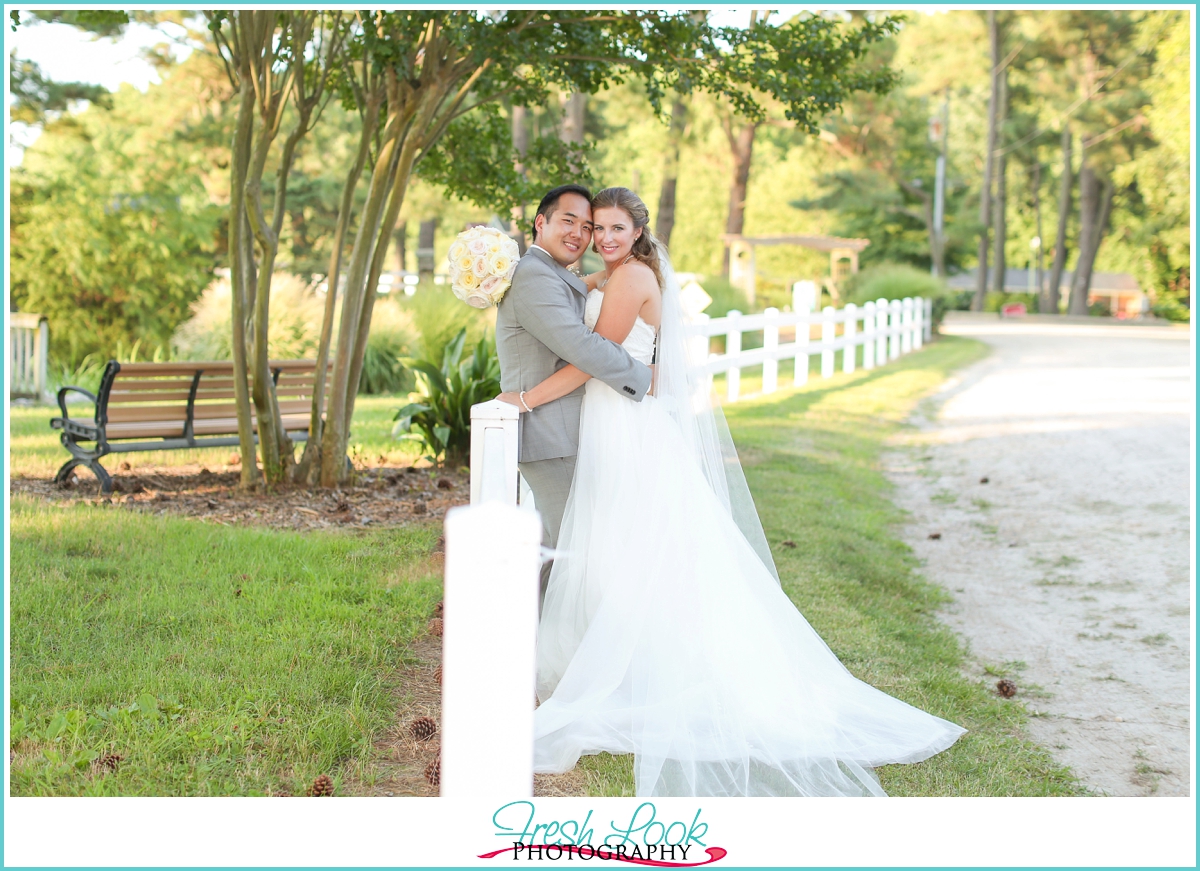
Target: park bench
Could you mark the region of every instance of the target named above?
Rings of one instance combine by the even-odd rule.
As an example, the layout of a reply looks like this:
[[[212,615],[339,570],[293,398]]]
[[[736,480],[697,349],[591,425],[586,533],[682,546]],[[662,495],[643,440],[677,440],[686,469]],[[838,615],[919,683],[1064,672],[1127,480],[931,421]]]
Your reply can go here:
[[[114,360],[107,363],[97,395],[74,385],[59,389],[57,399],[62,415],[50,421],[51,428],[61,430],[61,442],[73,457],[56,473],[55,482],[66,482],[76,466],[87,465],[101,482],[101,493],[111,493],[114,481],[98,461],[107,454],[239,445],[232,362],[120,363]],[[284,429],[294,441],[307,439],[317,365],[311,360],[269,361]],[[68,393],[79,393],[94,404],[94,415],[89,419],[70,416],[66,401]]]

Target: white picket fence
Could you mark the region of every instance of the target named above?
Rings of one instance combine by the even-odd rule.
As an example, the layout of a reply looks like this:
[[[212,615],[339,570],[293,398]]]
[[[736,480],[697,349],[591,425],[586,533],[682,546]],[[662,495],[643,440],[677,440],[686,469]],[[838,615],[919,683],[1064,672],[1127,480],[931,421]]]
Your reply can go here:
[[[30,398],[44,401],[48,399],[49,384],[48,377],[48,350],[49,338],[48,325],[44,316],[38,314],[11,312],[9,316],[10,324],[10,341],[9,360],[10,382],[9,387],[10,399]]]
[[[857,369],[860,346],[863,369],[872,369],[922,346],[932,335],[932,300],[921,298],[868,302],[861,307],[851,303],[840,309],[827,306],[819,312],[813,311],[813,285],[803,281],[794,287],[792,312],[781,312],[774,307],[750,316],[733,310],[724,317],[713,319],[700,313],[688,327],[696,358],[702,358],[713,336],[725,336],[725,354],[710,354],[707,375],[726,373],[725,402],[737,402],[741,396],[741,369],[762,365],[762,393],[769,394],[778,389],[780,360],[794,360],[793,385],[800,386],[808,381],[810,356],[821,357],[821,374],[825,379],[835,374],[835,354],[842,352],[842,372],[851,373]],[[762,331],[763,347],[743,351],[743,333]],[[794,340],[781,344],[780,333],[791,329]],[[819,339],[812,335],[819,326]]]
[[[471,460],[471,505],[450,510],[445,521],[446,546],[444,612],[440,793],[444,796],[515,799],[533,797],[534,702],[541,523],[518,473],[518,409],[495,399],[472,407]],[[763,365],[763,392],[777,390],[779,360],[795,359],[794,383],[806,383],[810,356],[820,355],[822,377],[833,376],[836,352],[842,352],[842,371],[854,372],[860,346],[863,368],[872,369],[917,348],[930,336],[930,302],[919,298],[812,312],[810,288],[796,287],[794,312],[745,315],[733,312],[721,319],[697,318],[691,325],[691,339],[703,355],[713,336],[726,336],[726,352],[709,358],[708,374],[727,373],[726,400],[738,401],[741,368]],[[742,351],[742,334],[758,330],[764,333],[763,348]],[[792,342],[780,343],[780,331],[794,330]],[[819,341],[810,335],[820,325]]]

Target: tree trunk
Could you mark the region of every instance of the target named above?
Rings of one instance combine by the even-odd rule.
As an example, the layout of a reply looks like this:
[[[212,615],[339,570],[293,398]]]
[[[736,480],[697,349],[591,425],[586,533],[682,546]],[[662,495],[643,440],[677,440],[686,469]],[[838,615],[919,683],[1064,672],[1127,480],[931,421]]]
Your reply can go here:
[[[1114,191],[1111,180],[1101,180],[1092,167],[1085,164],[1080,170],[1080,210],[1081,220],[1079,257],[1072,280],[1069,312],[1073,315],[1085,315],[1089,313],[1088,302],[1095,260],[1109,220]]]
[[[1007,155],[1002,153],[997,157],[996,170],[996,193],[993,204],[995,264],[992,285],[994,291],[1005,293],[1007,264],[1006,257],[1007,229],[1006,215],[1007,203]],[[1000,72],[1000,106],[997,119],[997,148],[1002,151],[1004,143],[1003,125],[1007,119],[1008,100],[1007,71]]]
[[[514,151],[517,156],[516,171],[523,178],[527,175],[523,159],[528,149],[527,107],[515,105],[511,107],[511,133]],[[513,207],[511,214],[510,234],[517,242],[520,255],[523,256],[527,248],[526,227],[526,203],[522,203]]]
[[[672,108],[667,150],[664,156],[663,178],[656,217],[655,234],[664,246],[668,246],[675,222],[676,194],[681,146],[687,119],[687,105],[680,96],[676,95]]]
[[[417,255],[419,273],[422,281],[432,280],[435,269],[435,242],[436,226],[438,221],[437,217],[420,222],[419,229]]]
[[[229,234],[231,272],[232,332],[232,346],[235,404],[238,418],[239,450],[241,461],[240,486],[244,489],[256,489],[260,480],[258,469],[249,386],[246,332],[250,302],[248,288],[252,287],[255,280],[251,240],[245,212],[245,183],[251,156],[255,98],[247,59],[241,70],[239,110],[231,150],[231,174]]]
[[[1067,235],[1069,218],[1072,207],[1072,191],[1074,184],[1074,173],[1072,167],[1072,134],[1064,121],[1061,139],[1063,162],[1060,186],[1060,194],[1054,259],[1048,285],[1045,291],[1045,312],[1058,315],[1059,311],[1062,278],[1067,259]]]
[[[988,279],[989,228],[991,213],[991,194],[994,154],[996,148],[997,120],[999,105],[999,76],[996,70],[1001,61],[999,31],[994,10],[989,10],[987,16],[991,53],[992,67],[985,160],[980,203],[980,218],[981,228],[978,249],[978,261],[975,294],[970,308],[974,311],[983,311]]]
[[[566,143],[580,144],[584,143],[584,131],[587,94],[576,92],[569,95],[563,95],[563,117],[560,138]]]
[[[346,236],[353,207],[354,195],[374,139],[383,98],[383,90],[376,85],[367,98],[358,150],[355,161],[344,183],[332,247],[321,333],[316,361],[317,373],[312,401],[309,434],[300,463],[295,473],[296,480],[314,486],[318,483],[322,464],[321,455],[323,440],[327,373],[332,341],[332,330],[341,275]]]
[[[1041,164],[1037,160],[1035,167],[1033,186],[1033,203],[1035,214],[1035,230],[1038,240],[1038,245],[1034,253],[1036,260],[1036,283],[1039,305],[1039,312],[1043,311],[1040,304],[1045,299],[1044,270],[1044,241],[1040,195],[1041,180],[1040,176]]]
[[[731,119],[726,125],[726,132],[732,154],[734,166],[733,182],[731,186],[726,228],[726,234],[739,235],[743,234],[748,184],[754,140],[759,123],[747,123],[734,136]],[[723,254],[722,275],[728,277],[730,273],[730,247],[727,241]]]
[[[396,247],[397,263],[397,270],[402,273],[406,271],[406,252],[407,222],[402,222],[397,228],[394,235]]]

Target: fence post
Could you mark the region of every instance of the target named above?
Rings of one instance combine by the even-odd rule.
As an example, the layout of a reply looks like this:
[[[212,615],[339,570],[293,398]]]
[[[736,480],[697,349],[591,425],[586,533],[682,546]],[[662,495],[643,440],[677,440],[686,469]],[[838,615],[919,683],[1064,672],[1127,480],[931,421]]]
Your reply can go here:
[[[815,296],[815,283],[811,281],[800,281],[793,284],[793,311],[802,319],[796,324],[795,333],[796,355],[794,361],[794,387],[806,384],[808,379],[809,361],[808,347],[811,339],[811,319]]]
[[[852,303],[847,303],[844,308],[845,320],[843,335],[846,344],[843,350],[843,373],[851,373],[855,371],[857,347],[856,334],[857,330],[858,306]]]
[[[914,298],[913,303],[913,320],[912,345],[914,350],[921,348],[923,344],[923,328],[924,300],[921,298]]]
[[[869,301],[863,305],[863,370],[870,370],[874,368],[875,333],[875,303]]]
[[[766,358],[763,363],[762,390],[764,394],[773,393],[777,389],[778,359],[774,356],[778,348],[779,327],[778,322],[779,310],[773,307],[767,307],[764,312],[766,320],[764,328],[764,350],[766,354]]]
[[[497,500],[449,510],[445,519],[445,560],[440,795],[453,797],[505,799],[533,797],[534,709],[541,527],[540,516]]]
[[[471,455],[470,459],[471,503],[476,504],[486,501],[498,501],[514,506],[518,504],[518,426],[519,408],[497,399],[471,406]]]
[[[933,301],[931,297],[924,300],[924,312],[925,316],[923,325],[924,339],[927,342],[932,341],[933,314],[932,310],[933,306]]]
[[[900,337],[902,326],[902,302],[898,300],[892,300],[889,305],[888,358],[893,361],[901,356]]]
[[[822,378],[832,377],[834,370],[834,351],[829,347],[835,337],[835,324],[833,319],[837,311],[831,306],[825,306],[822,311],[821,338],[821,370]]]
[[[741,312],[732,309],[726,316],[729,324],[726,342],[726,356],[734,358],[736,362],[726,370],[727,401],[731,403],[737,402],[740,388],[740,369],[735,358],[741,353],[741,341],[742,337],[740,321],[742,316]]]
[[[876,339],[875,366],[883,366],[888,360],[888,343],[889,301],[881,297],[876,303]]]
[[[44,319],[39,322],[36,352],[36,373],[35,386],[39,399],[46,401],[50,400],[48,377],[48,355],[49,333],[48,322]]]
[[[911,297],[907,297],[902,300],[901,305],[901,354],[909,353],[913,348],[912,336],[913,316],[913,301]]]

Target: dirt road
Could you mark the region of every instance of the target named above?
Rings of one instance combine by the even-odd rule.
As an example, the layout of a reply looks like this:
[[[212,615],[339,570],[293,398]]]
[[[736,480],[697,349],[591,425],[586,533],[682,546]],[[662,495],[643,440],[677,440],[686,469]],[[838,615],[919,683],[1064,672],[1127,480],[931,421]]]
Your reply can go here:
[[[1191,788],[1190,729],[1192,699],[1190,533],[1190,419],[1192,391],[1188,332],[1164,327],[1052,325],[950,317],[943,332],[977,338],[993,348],[988,358],[964,371],[916,415],[917,428],[887,459],[899,504],[912,515],[904,534],[924,563],[926,576],[955,596],[944,617],[970,643],[980,679],[1010,677],[1021,687],[1018,696],[1034,713],[1029,732],[1097,793],[1113,795],[1188,795]]]

